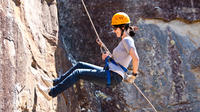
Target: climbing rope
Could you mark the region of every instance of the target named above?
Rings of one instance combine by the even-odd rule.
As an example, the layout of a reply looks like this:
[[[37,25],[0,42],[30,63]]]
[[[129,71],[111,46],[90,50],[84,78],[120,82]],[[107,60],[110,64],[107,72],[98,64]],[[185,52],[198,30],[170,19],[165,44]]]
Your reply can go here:
[[[111,55],[110,51],[108,49],[105,45],[101,40],[98,34],[93,22],[88,11],[86,6],[83,0],[81,0],[85,10],[91,23],[94,30],[96,34],[97,38],[102,45],[101,47],[102,47]],[[132,83],[136,88],[142,95],[147,101],[151,106],[155,112],[158,112],[150,101],[143,93],[137,85],[133,82]],[[126,75],[128,75],[127,72]]]
[[[108,49],[102,41],[99,36],[93,22],[87,9],[85,4],[83,0],[81,0],[85,10],[91,23],[94,30],[96,34],[98,41],[102,44],[101,48],[101,52],[105,52],[103,50],[104,49],[106,51],[111,55],[110,51]],[[103,46],[103,49],[102,48]]]
[[[133,82],[132,81],[133,84],[136,88],[142,95],[147,101],[151,106],[155,112],[158,112],[150,101],[143,93],[137,85]]]

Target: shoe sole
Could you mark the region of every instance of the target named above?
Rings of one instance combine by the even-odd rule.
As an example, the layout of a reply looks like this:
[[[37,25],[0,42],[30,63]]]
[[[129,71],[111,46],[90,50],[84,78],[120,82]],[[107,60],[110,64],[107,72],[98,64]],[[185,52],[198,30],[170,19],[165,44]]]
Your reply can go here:
[[[43,91],[37,83],[37,87],[38,89],[49,102],[52,98]]]
[[[41,75],[41,79],[47,87],[52,87],[53,85],[54,84],[50,84],[48,81],[44,80],[44,79]]]

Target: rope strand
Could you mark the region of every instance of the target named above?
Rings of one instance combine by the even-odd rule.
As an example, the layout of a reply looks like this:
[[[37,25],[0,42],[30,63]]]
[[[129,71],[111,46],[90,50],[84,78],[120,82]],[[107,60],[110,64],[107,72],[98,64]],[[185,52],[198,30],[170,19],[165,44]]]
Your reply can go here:
[[[88,11],[86,6],[83,0],[81,0],[85,10],[91,23],[94,30],[98,39],[102,44],[102,48],[103,46],[105,50],[111,55],[110,51],[108,49],[105,45],[101,40],[98,34],[93,22]]]
[[[133,84],[136,88],[142,95],[147,101],[151,106],[155,112],[158,112],[153,105],[149,100],[143,93],[137,85],[133,82]]]
[[[97,37],[102,44],[102,48],[103,46],[105,50],[108,51],[109,54],[111,54],[107,47],[105,45],[101,40],[98,34],[93,22],[87,9],[85,4],[83,0],[81,0],[87,14],[90,21],[95,32],[97,36]],[[142,95],[147,101],[151,106],[155,112],[157,112],[157,110],[155,108],[149,100],[143,93],[137,85],[133,82],[133,84],[136,88]],[[128,75],[127,73],[126,75]]]

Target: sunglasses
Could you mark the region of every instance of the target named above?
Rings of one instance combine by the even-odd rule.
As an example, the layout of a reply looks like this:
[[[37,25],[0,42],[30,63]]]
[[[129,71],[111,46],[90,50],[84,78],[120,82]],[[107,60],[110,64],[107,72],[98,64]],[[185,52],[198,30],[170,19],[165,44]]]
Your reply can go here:
[[[114,30],[118,30],[116,29],[120,27],[117,26],[112,26],[113,31]]]

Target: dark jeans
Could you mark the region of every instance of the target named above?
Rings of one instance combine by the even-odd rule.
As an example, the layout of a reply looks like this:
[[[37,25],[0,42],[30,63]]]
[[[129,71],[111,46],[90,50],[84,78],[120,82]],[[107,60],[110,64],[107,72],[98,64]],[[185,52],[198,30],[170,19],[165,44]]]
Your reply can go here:
[[[53,79],[54,85],[54,87],[52,87],[49,93],[50,96],[55,97],[59,94],[63,92],[65,90],[70,87],[80,79],[86,80],[94,83],[101,86],[106,87],[107,83],[107,74],[105,70],[101,67],[91,64],[83,62],[78,62],[75,66],[70,69],[64,74],[58,78],[54,80]],[[111,71],[111,87],[115,86],[121,82],[122,80],[122,76],[116,73]]]

